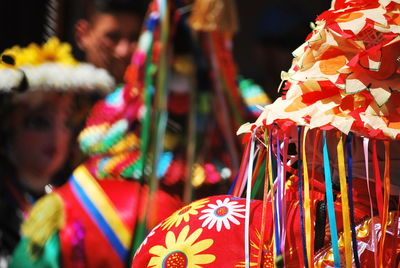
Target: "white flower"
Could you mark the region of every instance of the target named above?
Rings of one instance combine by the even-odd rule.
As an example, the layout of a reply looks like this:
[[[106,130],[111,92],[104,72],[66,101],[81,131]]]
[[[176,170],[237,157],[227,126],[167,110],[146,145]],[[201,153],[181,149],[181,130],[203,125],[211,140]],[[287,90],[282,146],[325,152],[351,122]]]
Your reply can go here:
[[[159,228],[161,224],[158,224],[157,226],[152,229],[152,230],[146,237],[139,247],[136,251],[134,255],[135,256],[140,252],[143,246],[147,244],[148,240],[148,238],[154,235],[156,230],[157,229]]]
[[[241,224],[240,223],[237,218],[245,218],[244,211],[244,205],[238,205],[238,201],[232,201],[228,198],[226,198],[222,201],[220,200],[216,200],[216,204],[210,204],[206,205],[209,207],[200,212],[205,214],[199,217],[199,221],[205,219],[202,225],[202,227],[208,226],[208,230],[216,226],[216,230],[219,232],[224,224],[225,229],[230,229],[231,226],[230,223],[231,222],[237,225]]]

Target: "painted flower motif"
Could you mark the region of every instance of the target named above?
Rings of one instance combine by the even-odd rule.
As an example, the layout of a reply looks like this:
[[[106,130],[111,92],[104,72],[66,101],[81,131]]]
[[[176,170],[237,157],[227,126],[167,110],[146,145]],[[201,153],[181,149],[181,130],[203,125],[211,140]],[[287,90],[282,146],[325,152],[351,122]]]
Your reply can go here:
[[[157,226],[153,228],[149,234],[148,234],[139,247],[136,251],[134,256],[136,256],[141,250],[143,246],[147,244],[148,240],[148,238],[154,235],[156,230],[160,227],[161,224],[158,224]]]
[[[215,225],[218,232],[222,230],[222,225],[227,229],[231,228],[230,222],[235,223],[233,224],[239,225],[240,223],[237,218],[245,218],[244,211],[244,205],[238,205],[238,201],[232,201],[231,202],[229,198],[225,198],[223,201],[219,200],[216,201],[216,204],[208,204],[208,207],[200,212],[205,214],[199,217],[199,220],[204,220],[202,227],[204,227],[208,225],[208,229],[212,229]]]
[[[185,223],[189,221],[190,215],[196,215],[200,212],[197,210],[201,208],[210,200],[206,198],[207,199],[202,199],[194,202],[173,213],[171,216],[166,219],[162,225],[162,230],[166,229],[170,229],[171,227],[175,225],[175,227],[179,226],[184,219]]]
[[[188,267],[195,268],[202,268],[203,265],[212,263],[217,258],[212,254],[199,254],[210,248],[214,241],[211,239],[206,239],[195,242],[200,236],[203,230],[202,228],[199,228],[189,235],[189,226],[185,226],[176,238],[175,234],[171,231],[168,232],[165,239],[165,246],[159,245],[153,246],[148,253],[155,255],[150,260],[148,267],[161,268],[167,268],[171,267],[178,268],[184,268]]]
[[[260,250],[261,235],[258,229],[255,230],[256,235],[256,239],[255,240],[251,239],[250,242],[251,252],[251,260],[249,264],[250,267],[254,267],[271,268],[275,267],[272,244],[263,242],[262,245],[260,264],[257,262],[258,258],[258,254]],[[236,265],[234,266],[237,267],[246,267],[246,264],[243,260]]]

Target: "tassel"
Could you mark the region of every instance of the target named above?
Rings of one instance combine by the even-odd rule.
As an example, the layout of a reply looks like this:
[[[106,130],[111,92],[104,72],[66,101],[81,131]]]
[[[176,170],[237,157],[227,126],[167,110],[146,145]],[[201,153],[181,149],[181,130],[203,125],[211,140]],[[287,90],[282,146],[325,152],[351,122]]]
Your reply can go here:
[[[193,5],[191,15],[188,21],[191,26],[194,30],[201,31],[216,31],[226,33],[234,33],[238,31],[238,21],[236,8],[235,1],[229,0],[196,0]]]
[[[32,256],[39,256],[42,252],[46,243],[53,233],[61,229],[64,224],[64,212],[63,203],[60,197],[56,193],[52,193],[47,195],[38,201],[32,209],[28,218],[22,226],[22,231],[24,235],[29,241],[28,250]]]

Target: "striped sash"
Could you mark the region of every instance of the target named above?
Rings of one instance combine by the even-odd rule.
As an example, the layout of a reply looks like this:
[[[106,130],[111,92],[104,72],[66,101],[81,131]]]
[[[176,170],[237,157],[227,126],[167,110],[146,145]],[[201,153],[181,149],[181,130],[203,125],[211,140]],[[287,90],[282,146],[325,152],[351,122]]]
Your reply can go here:
[[[86,212],[95,223],[104,235],[123,263],[126,262],[129,252],[131,242],[132,234],[121,219],[116,208],[101,187],[84,166],[79,166],[74,172],[70,179],[71,183],[72,191]]]

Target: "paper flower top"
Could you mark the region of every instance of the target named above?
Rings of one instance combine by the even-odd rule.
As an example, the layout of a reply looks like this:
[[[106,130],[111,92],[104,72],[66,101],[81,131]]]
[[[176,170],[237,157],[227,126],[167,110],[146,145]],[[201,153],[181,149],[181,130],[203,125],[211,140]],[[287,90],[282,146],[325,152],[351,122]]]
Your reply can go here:
[[[114,79],[105,70],[97,68],[90,64],[85,63],[81,63],[75,60],[71,53],[71,46],[67,43],[61,43],[57,38],[53,37],[41,46],[33,43],[24,48],[17,46],[7,49],[1,54],[3,59],[0,63],[0,92],[9,92],[16,88],[18,88],[25,77],[28,83],[27,87],[28,91],[39,90],[98,90],[105,93],[110,92],[114,85]]]
[[[246,124],[239,129],[239,133],[250,131],[256,125],[264,124],[269,125],[280,120],[285,120],[300,125],[306,125],[312,128],[336,128],[345,133],[351,131],[367,137],[373,137],[381,139],[400,139],[400,113],[397,106],[400,101],[400,5],[398,1],[383,0],[379,1],[356,1],[336,1],[331,9],[321,14],[317,19],[312,32],[307,38],[306,42],[293,52],[294,58],[292,66],[289,71],[282,73],[282,79],[286,81],[285,88],[286,93],[272,104],[265,107],[264,111],[255,124]]]

